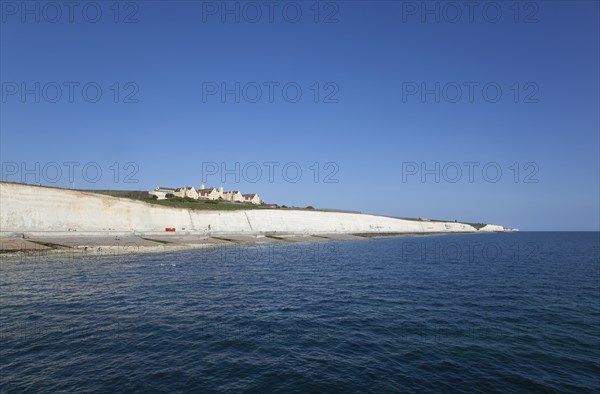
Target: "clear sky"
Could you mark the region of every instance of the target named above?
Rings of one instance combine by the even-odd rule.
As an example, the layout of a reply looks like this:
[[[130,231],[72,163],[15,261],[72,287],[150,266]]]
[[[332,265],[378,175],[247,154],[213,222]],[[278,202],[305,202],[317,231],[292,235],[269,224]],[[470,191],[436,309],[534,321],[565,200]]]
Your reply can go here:
[[[600,221],[599,138],[599,5],[598,1],[474,2],[342,1],[250,2],[167,1],[27,2],[1,1],[0,78],[2,82],[1,137],[2,180],[81,188],[142,189],[201,184],[258,193],[267,201],[290,205],[345,209],[392,216],[421,217],[496,223],[528,230],[598,230]]]

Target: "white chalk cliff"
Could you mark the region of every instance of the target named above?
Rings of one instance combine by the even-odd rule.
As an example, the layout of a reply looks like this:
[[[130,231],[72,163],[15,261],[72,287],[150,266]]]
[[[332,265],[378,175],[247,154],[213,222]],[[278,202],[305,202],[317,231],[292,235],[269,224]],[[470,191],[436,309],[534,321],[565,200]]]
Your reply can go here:
[[[246,234],[269,233],[301,233],[305,234],[346,233],[428,233],[461,232],[500,232],[505,230],[503,226],[489,224],[479,229],[465,223],[409,220],[355,213],[329,212],[304,210],[264,209],[237,211],[201,211],[158,206],[129,199],[112,197],[88,192],[0,182],[0,232],[5,233],[9,232],[78,231],[135,231],[146,232],[163,231],[168,227],[176,228],[178,232],[203,233],[233,233]]]

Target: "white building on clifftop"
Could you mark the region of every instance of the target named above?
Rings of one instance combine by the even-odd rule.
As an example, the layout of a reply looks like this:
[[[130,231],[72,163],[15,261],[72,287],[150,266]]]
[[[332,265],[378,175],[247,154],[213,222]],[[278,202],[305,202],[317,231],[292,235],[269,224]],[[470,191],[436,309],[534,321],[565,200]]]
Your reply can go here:
[[[206,188],[202,184],[198,190],[193,187],[186,187],[176,188],[157,186],[154,190],[149,192],[150,195],[156,196],[157,199],[161,200],[174,197],[185,198],[189,198],[203,200],[222,200],[226,201],[252,204],[259,205],[263,203],[258,194],[254,193],[250,194],[243,194],[239,191],[224,191],[222,186],[218,189],[213,187]]]
[[[208,200],[218,200],[221,196],[221,191],[220,191],[213,187],[208,189],[204,188],[203,184],[198,191],[198,197],[199,199]]]
[[[156,196],[158,200],[166,199],[168,194],[175,196],[176,190],[176,188],[157,186],[154,190],[149,192],[150,195]]]
[[[244,202],[244,198],[240,191],[229,191],[227,192],[222,192],[222,196],[223,200],[227,201],[236,202]]]
[[[179,197],[186,198],[198,199],[199,195],[195,188],[193,187],[187,186],[189,187],[177,188],[175,191],[175,196]]]
[[[261,200],[258,194],[254,193],[255,194],[243,194],[243,198],[245,203],[249,203],[257,205],[261,204]]]

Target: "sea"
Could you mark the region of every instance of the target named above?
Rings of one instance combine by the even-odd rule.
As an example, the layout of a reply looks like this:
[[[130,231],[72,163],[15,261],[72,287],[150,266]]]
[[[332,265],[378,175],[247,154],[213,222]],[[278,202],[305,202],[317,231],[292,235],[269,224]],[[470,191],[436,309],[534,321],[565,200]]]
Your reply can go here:
[[[519,232],[515,233],[393,237],[351,241],[242,245],[174,253],[137,254],[133,251],[96,256],[43,255],[20,257],[2,256],[0,267],[0,393],[32,392],[163,392],[268,392],[291,393],[322,392],[547,392],[600,393],[600,232]]]

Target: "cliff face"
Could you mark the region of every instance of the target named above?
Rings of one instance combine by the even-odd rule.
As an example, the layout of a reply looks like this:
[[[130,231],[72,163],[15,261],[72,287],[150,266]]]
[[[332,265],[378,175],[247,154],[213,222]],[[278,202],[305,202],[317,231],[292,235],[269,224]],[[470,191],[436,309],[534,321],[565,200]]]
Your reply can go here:
[[[445,232],[478,232],[473,226],[467,224],[451,222],[422,222],[362,214],[293,210],[206,211],[195,211],[157,206],[126,199],[85,192],[0,182],[0,232],[64,231],[138,231],[143,232],[164,231],[166,227],[173,227],[180,231],[222,233],[265,233],[270,232],[293,233],[375,233],[379,232],[412,233]],[[502,226],[486,225],[479,232],[504,231]]]

